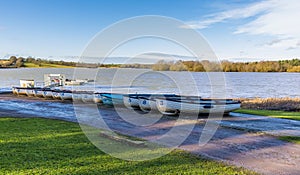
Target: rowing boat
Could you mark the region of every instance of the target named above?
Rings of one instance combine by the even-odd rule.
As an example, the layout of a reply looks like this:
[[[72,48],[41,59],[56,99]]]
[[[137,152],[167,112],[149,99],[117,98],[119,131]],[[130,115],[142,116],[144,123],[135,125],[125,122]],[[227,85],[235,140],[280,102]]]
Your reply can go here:
[[[35,97],[43,97],[43,91],[47,88],[35,88],[34,92],[35,91],[34,93]],[[50,89],[49,88],[49,90],[50,90]]]
[[[94,92],[90,91],[75,91],[71,92],[73,96],[71,97],[73,97],[73,101],[88,103],[89,103],[93,102],[94,104]]]
[[[138,109],[140,108],[139,103],[139,98],[142,97],[149,97],[152,95],[150,94],[124,94],[123,97],[123,102],[126,107],[130,109]]]
[[[52,90],[50,89],[43,89],[42,93],[43,91],[43,97],[46,98],[50,99],[51,98],[52,99],[53,98],[52,95]]]
[[[64,100],[62,101],[67,100],[72,100],[72,91],[70,90],[61,90],[60,92],[60,96],[59,96],[61,100]]]
[[[181,97],[183,98],[156,98],[156,106],[159,111],[163,114],[170,115],[176,115],[180,113],[189,113],[200,114],[219,113],[228,113],[239,108],[241,103],[239,101],[235,101],[231,99],[203,99],[199,97],[194,97],[190,98],[186,96]]]
[[[102,103],[103,102],[102,99],[101,94],[97,92],[94,94],[94,100],[93,98],[94,102],[95,103]]]
[[[148,96],[141,96],[139,97],[139,101],[138,103],[139,107],[142,111],[147,112],[157,110],[156,102],[156,98],[172,98],[176,99],[174,98],[179,98],[179,96],[174,94],[151,94]]]
[[[102,101],[104,105],[114,106],[115,105],[119,106],[120,105],[124,105],[123,100],[123,98],[124,94],[114,93],[100,93]]]

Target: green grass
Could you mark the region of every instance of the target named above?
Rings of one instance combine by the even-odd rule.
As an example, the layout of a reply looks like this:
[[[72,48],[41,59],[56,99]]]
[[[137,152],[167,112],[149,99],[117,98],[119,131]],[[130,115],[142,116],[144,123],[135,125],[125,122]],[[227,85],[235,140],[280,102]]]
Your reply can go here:
[[[239,109],[234,111],[234,112],[241,113],[243,113],[257,115],[268,116],[278,118],[290,119],[295,120],[300,120],[300,112],[289,112],[283,111],[267,110],[258,110],[243,109]]]
[[[142,161],[138,162],[121,160],[104,153],[95,147],[86,137],[82,132],[79,124],[55,120],[33,118],[29,119],[11,118],[0,118],[0,174],[92,174],[253,174],[253,173],[243,169],[230,166],[217,162],[201,158],[182,151],[176,150],[165,156],[155,159],[147,161]]]
[[[300,144],[300,137],[294,136],[282,136],[278,138],[285,141],[292,142],[298,144]]]
[[[39,65],[32,63],[24,63],[24,67],[31,68],[74,68],[71,66],[60,65],[54,64],[47,64],[43,63],[40,65]]]

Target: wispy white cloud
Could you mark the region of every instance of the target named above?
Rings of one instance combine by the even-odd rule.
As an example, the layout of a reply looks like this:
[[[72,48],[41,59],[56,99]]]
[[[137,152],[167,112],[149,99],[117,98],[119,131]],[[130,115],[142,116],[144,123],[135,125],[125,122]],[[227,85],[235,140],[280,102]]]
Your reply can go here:
[[[189,28],[202,29],[207,28],[217,23],[231,22],[231,20],[244,19],[248,18],[247,23],[242,23],[238,26],[236,28],[233,34],[264,35],[274,37],[275,39],[271,41],[267,41],[263,46],[274,48],[285,48],[285,50],[292,50],[300,47],[300,20],[297,18],[300,17],[300,0],[290,0],[286,1],[282,0],[266,0],[259,2],[241,8],[225,11],[207,16],[204,20],[198,21],[191,21],[187,23],[188,25],[182,27]]]
[[[278,38],[273,40],[272,40],[269,42],[265,43],[266,46],[273,46],[279,44],[284,41],[287,40],[288,40],[292,38],[279,38],[281,39]]]
[[[295,37],[285,38],[280,38],[280,37],[277,39],[275,39],[271,41],[264,44],[263,45],[263,46],[271,48],[283,48],[287,50],[292,50],[297,48],[300,47],[299,40],[300,39]]]
[[[240,34],[263,35],[268,35],[276,37],[281,41],[270,46],[274,47],[287,47],[286,51],[287,50],[291,50],[295,49],[299,47],[300,33],[300,21],[298,18],[300,15],[300,1],[296,0],[283,1],[277,0],[269,0],[273,4],[272,8],[269,8],[268,12],[260,16],[254,20],[244,25],[238,27],[234,34]]]
[[[252,17],[261,14],[266,13],[269,9],[273,7],[273,6],[272,2],[268,1],[262,1],[264,2],[255,3],[245,7],[226,11],[205,16],[204,19],[197,21],[191,21],[187,22],[187,25],[180,27],[186,28],[203,29],[208,27],[214,24],[229,21],[227,20],[238,19],[242,19]]]
[[[287,1],[277,0],[268,0],[273,4],[272,7],[269,7],[268,12],[259,16],[258,18],[246,24],[241,26],[237,29],[235,33],[261,34],[265,34],[278,36],[291,37],[300,37],[300,21],[298,18],[300,15],[300,0],[291,0]]]

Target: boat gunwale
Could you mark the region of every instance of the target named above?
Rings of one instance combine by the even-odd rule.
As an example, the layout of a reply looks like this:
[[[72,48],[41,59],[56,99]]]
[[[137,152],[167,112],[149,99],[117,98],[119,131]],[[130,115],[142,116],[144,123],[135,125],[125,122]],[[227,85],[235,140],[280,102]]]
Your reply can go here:
[[[241,102],[239,101],[232,101],[234,100],[228,101],[227,100],[224,102],[219,102],[215,100],[211,99],[213,100],[203,100],[206,101],[213,101],[211,102],[216,101],[213,103],[209,103],[201,102],[202,99],[200,98],[196,101],[197,100],[191,101],[186,101],[188,100],[192,100],[190,99],[181,99],[183,98],[179,99],[165,98],[157,98],[154,100],[164,100],[174,102],[183,103],[192,104],[207,105],[207,104],[212,105],[224,105],[237,104],[241,104]]]

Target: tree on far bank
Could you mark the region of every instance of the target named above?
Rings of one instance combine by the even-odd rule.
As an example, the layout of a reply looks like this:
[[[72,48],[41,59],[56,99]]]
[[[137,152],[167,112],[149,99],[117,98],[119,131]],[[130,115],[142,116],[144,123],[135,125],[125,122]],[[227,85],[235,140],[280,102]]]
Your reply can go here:
[[[20,57],[16,60],[16,64],[15,65],[17,68],[25,66],[24,65],[24,58]]]

